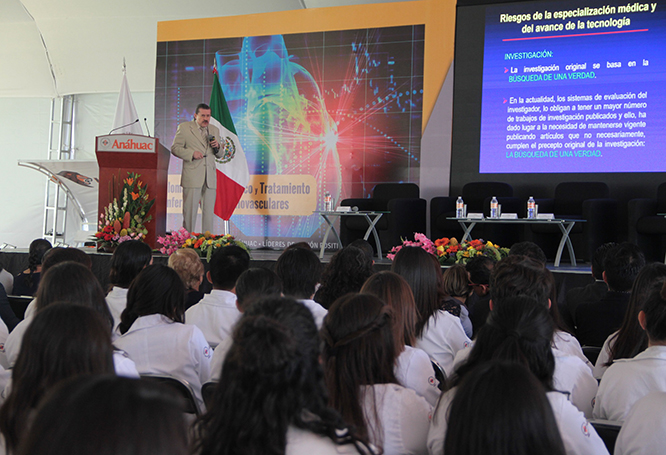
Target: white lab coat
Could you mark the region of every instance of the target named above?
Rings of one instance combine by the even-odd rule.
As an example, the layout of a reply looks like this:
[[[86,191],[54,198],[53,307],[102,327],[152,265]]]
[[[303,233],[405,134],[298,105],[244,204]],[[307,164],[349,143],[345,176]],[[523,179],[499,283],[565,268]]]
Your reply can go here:
[[[353,444],[338,445],[329,438],[294,426],[288,426],[285,451],[286,455],[349,455],[353,454],[358,455],[359,453]]]
[[[233,327],[241,315],[236,305],[236,295],[229,291],[213,289],[210,294],[206,294],[199,302],[188,309],[185,313],[185,322],[196,326],[202,331],[209,345],[214,349],[226,338],[230,336]]]
[[[126,307],[127,303],[127,299],[128,289],[114,286],[111,290],[107,295],[105,299],[110,311],[113,318],[113,329],[117,328],[120,322],[121,315]]]
[[[578,340],[572,335],[564,331],[556,330],[553,336],[552,346],[559,351],[564,352],[565,354],[578,357],[592,372],[594,367],[587,357],[586,357]]]
[[[610,359],[611,353],[611,348],[614,343],[616,338],[618,334],[618,330],[610,335],[608,337],[605,341],[599,354],[596,361],[593,372],[594,377],[598,380],[601,380],[604,374],[608,368],[606,365]]]
[[[547,397],[550,403],[567,455],[609,455],[605,445],[592,426],[581,412],[569,402],[565,394],[558,392],[547,392]],[[448,425],[449,413],[449,408],[455,396],[457,388],[453,388],[442,395],[441,401],[435,411],[428,434],[427,446],[430,455],[442,455],[444,450],[444,442]]]
[[[666,392],[654,392],[645,396],[636,402],[629,412],[617,438],[614,455],[653,455],[665,452],[666,444],[666,402]]]
[[[427,454],[426,441],[430,419],[432,415],[432,407],[412,390],[396,384],[375,384],[374,386],[361,386],[361,404],[368,427],[369,439],[373,445],[383,447],[384,455]],[[380,425],[378,425],[375,415],[379,418]]]
[[[630,359],[618,359],[608,368],[603,377],[597,393],[594,410],[594,418],[623,422],[631,408],[639,399],[652,392],[666,392],[666,346],[651,346],[641,353]]]
[[[453,363],[457,352],[471,344],[471,340],[466,335],[459,318],[443,310],[439,310],[431,316],[426,325],[420,338],[416,340],[416,347],[424,351],[443,368],[448,378],[453,370]]]
[[[202,410],[203,402],[201,392],[201,386],[210,376],[210,364],[212,352],[201,331],[194,325],[176,323],[160,313],[140,317],[134,322],[127,332],[119,337],[114,344],[119,349],[124,350],[135,363],[139,374],[154,374],[171,376],[189,383]]]
[[[323,324],[323,321],[328,312],[323,306],[311,299],[302,299],[298,301],[307,307],[311,312],[314,318],[317,328],[320,330]]]
[[[430,359],[426,353],[420,349],[414,348],[406,345],[404,351],[398,356],[394,370],[395,375],[401,385],[414,391],[420,396],[424,398],[431,406],[435,406],[441,393],[438,387],[438,382]]]

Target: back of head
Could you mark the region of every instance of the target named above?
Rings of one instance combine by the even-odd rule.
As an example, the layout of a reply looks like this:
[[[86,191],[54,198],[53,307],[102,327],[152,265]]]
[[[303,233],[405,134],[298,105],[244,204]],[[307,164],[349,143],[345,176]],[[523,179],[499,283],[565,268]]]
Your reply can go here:
[[[12,373],[12,389],[0,412],[0,427],[10,449],[14,450],[24,430],[29,415],[46,391],[62,380],[81,375],[92,374],[114,374],[113,351],[110,335],[110,327],[94,309],[76,305],[56,304],[43,309],[37,313],[26,331],[22,341],[22,347]]]
[[[496,455],[564,455],[565,451],[554,415],[543,387],[525,367],[519,364],[491,361],[480,365],[471,371],[460,384],[449,409],[452,416],[449,420],[444,445],[444,452],[459,455],[475,455],[479,454]]]
[[[618,245],[617,243],[613,242],[608,242],[603,244],[596,249],[593,256],[591,269],[595,279],[599,280],[603,280],[604,264],[605,258],[607,254],[610,250]]]
[[[168,266],[175,270],[181,278],[186,288],[187,289],[191,289],[200,283],[204,273],[204,267],[199,256],[195,250],[190,248],[180,248],[170,255],[168,261]]]
[[[35,268],[42,263],[42,259],[45,253],[52,248],[52,244],[48,240],[44,239],[36,239],[31,242],[29,249],[29,268],[32,272]]]
[[[456,297],[466,297],[470,294],[469,277],[468,273],[464,265],[460,264],[455,264],[443,272],[442,282],[443,292],[449,296]]]
[[[391,271],[403,277],[411,287],[418,312],[419,318],[416,328],[416,338],[420,337],[429,319],[441,306],[441,300],[443,296],[442,285],[442,272],[436,257],[420,248],[416,247],[404,247],[396,254],[391,267]]]
[[[40,405],[27,437],[17,453],[24,455],[58,455],[66,453],[70,455],[119,455],[123,454],[140,455],[162,454],[167,455],[188,455],[188,431],[181,405],[168,390],[159,385],[148,381],[119,377],[112,375],[101,375],[74,379],[64,382],[49,393]]]
[[[361,405],[361,386],[397,382],[393,370],[396,357],[395,346],[392,335],[391,308],[375,296],[366,294],[348,294],[335,301],[325,319],[320,334],[324,341],[322,354],[326,381],[329,392],[329,403],[341,413],[346,422],[354,425],[362,436],[368,435],[369,430]]]
[[[152,258],[152,250],[146,243],[136,240],[130,240],[119,244],[112,256],[111,260],[109,280],[115,286],[128,289],[132,281],[150,262]]]
[[[532,298],[544,306],[548,308],[548,301],[551,297],[553,280],[551,273],[543,264],[529,257],[514,255],[503,259],[496,264],[492,272],[490,283],[492,301],[495,307],[499,306],[506,298],[517,296],[526,296]]]
[[[282,292],[282,284],[280,279],[275,272],[265,268],[250,268],[241,274],[236,283],[236,290],[237,304],[242,312],[246,311],[251,302],[269,296],[280,296]]]
[[[496,307],[490,312],[487,323],[481,328],[471,352],[466,363],[462,364],[456,371],[459,380],[463,378],[476,366],[492,359],[521,363],[528,367],[547,390],[552,390],[552,378],[554,371],[555,363],[551,347],[553,332],[553,325],[546,307],[537,303],[533,298],[518,296],[505,299],[501,305]]]
[[[604,261],[604,271],[607,283],[610,290],[622,292],[629,291],[631,288],[635,279],[645,264],[645,258],[639,247],[629,242],[624,242],[619,245],[609,250],[606,255]]]
[[[353,246],[347,246],[334,254],[329,263],[325,268],[322,274],[321,281],[321,287],[317,294],[317,301],[325,307],[329,307],[339,297],[350,292],[359,292],[365,280],[373,274],[373,263],[362,250]]]
[[[470,281],[475,284],[480,285],[488,285],[490,281],[491,272],[494,267],[495,263],[492,259],[486,256],[475,256],[464,266],[470,275]]]
[[[93,308],[98,312],[112,325],[112,319],[102,288],[94,274],[85,266],[77,262],[61,262],[50,267],[41,279],[36,296],[37,302],[37,310],[40,311],[54,303],[66,303]]]
[[[90,269],[92,268],[92,261],[89,255],[77,248],[67,248],[57,247],[49,250],[44,256],[42,263],[42,273],[45,273],[51,266],[64,262],[76,262],[81,264]]]
[[[389,305],[393,311],[393,335],[396,346],[396,353],[400,353],[404,349],[404,345],[414,346],[416,339],[415,333],[417,320],[417,312],[416,307],[411,289],[406,281],[399,275],[395,273],[387,271],[382,271],[371,276],[366,281],[361,289],[361,293],[374,295]]]
[[[235,286],[237,279],[243,272],[249,268],[250,258],[246,250],[236,245],[230,245],[218,249],[212,256],[210,262],[210,273],[213,286],[215,289],[232,290]]]
[[[176,322],[184,323],[185,299],[185,288],[183,282],[175,271],[167,266],[160,264],[153,264],[143,269],[130,286],[127,297],[127,305],[121,316],[121,321],[118,328],[122,334],[126,333],[137,318],[143,316],[155,314],[161,314]]]
[[[321,264],[319,258],[313,251],[303,248],[289,248],[284,251],[278,259],[275,270],[282,282],[284,294],[299,299],[308,299],[314,295],[316,286],[319,282],[321,275]]]
[[[653,286],[649,296],[644,304],[643,311],[645,315],[645,327],[650,343],[655,344],[666,344],[666,282],[660,283]]]
[[[374,252],[372,247],[368,241],[363,239],[357,239],[353,241],[347,246],[358,248],[362,250],[366,255],[371,262],[374,261]]]
[[[517,255],[529,257],[545,265],[547,261],[546,255],[540,247],[536,244],[532,242],[528,241],[522,241],[524,242],[519,242],[512,245],[509,252],[509,256]]]

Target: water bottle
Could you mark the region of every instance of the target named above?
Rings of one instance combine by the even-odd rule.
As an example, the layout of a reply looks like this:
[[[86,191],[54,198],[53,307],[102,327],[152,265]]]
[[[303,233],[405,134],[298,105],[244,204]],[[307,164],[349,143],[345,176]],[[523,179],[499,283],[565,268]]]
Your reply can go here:
[[[535,202],[534,197],[530,196],[527,202],[527,218],[530,219],[534,219],[535,217]]]
[[[493,196],[490,203],[490,218],[498,218],[498,202],[497,197]]]
[[[464,202],[461,196],[460,195],[456,201],[456,218],[464,218]]]
[[[332,197],[330,193],[330,192],[327,191],[325,194],[324,201],[324,211],[332,211]]]

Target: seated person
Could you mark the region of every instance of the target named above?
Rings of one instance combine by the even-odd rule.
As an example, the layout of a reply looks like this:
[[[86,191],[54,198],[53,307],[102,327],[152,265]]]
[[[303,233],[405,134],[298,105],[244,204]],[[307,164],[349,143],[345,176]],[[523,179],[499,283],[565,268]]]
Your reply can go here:
[[[45,239],[36,239],[31,242],[29,249],[29,264],[27,269],[17,275],[14,280],[13,291],[13,295],[34,296],[37,290],[39,283],[41,271],[42,260],[46,252],[52,248],[51,243]]]
[[[464,266],[469,274],[470,286],[473,291],[467,301],[470,319],[473,329],[473,337],[475,337],[479,330],[485,323],[490,310],[489,306],[490,294],[490,276],[495,264],[494,260],[486,256],[475,256]]]
[[[373,260],[362,250],[354,246],[347,246],[333,255],[330,261],[324,269],[321,278],[321,284],[313,299],[324,307],[328,309],[336,299],[350,292],[359,292],[365,280],[374,273],[373,268]]]
[[[188,309],[201,300],[205,294],[200,290],[204,277],[204,268],[201,259],[195,250],[191,248],[180,248],[169,256],[168,266],[175,270],[182,279],[187,291],[186,309]]]

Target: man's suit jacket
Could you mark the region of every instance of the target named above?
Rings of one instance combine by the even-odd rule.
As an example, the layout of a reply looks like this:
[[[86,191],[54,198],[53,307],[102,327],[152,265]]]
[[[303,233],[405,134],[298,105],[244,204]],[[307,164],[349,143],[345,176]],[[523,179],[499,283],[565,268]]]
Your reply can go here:
[[[216,188],[216,167],[214,151],[206,140],[202,137],[198,124],[193,120],[179,125],[171,149],[171,153],[183,160],[183,164],[181,178],[181,186],[187,188],[202,188],[205,180],[208,188]],[[218,142],[221,142],[220,135],[218,128],[209,124],[207,128],[210,135],[214,135]],[[199,151],[204,154],[204,158],[200,160],[193,160],[193,151]]]

